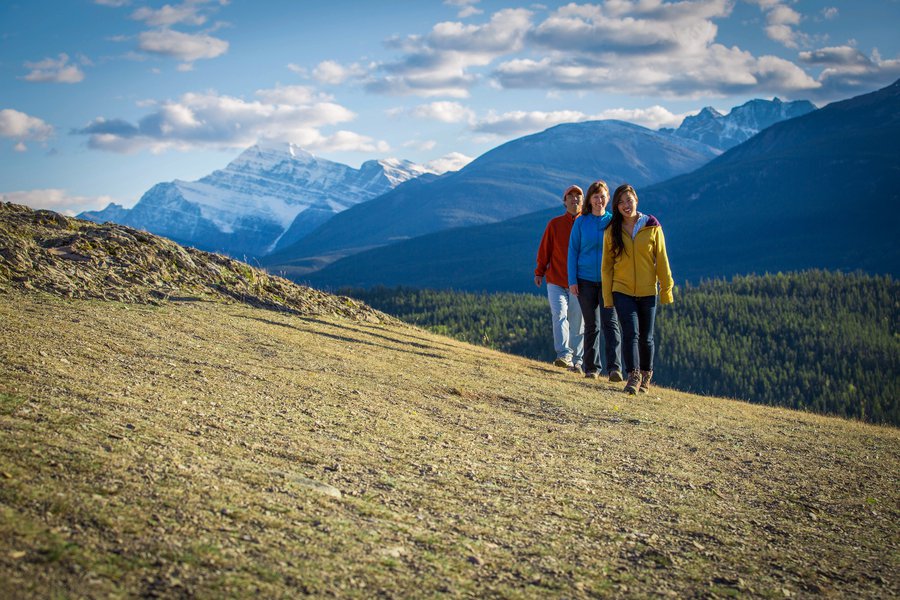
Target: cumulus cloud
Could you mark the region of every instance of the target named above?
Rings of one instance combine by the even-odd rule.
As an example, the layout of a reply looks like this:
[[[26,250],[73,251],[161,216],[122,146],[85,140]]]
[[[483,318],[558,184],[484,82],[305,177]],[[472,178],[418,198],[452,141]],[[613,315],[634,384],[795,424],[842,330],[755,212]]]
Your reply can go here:
[[[544,50],[542,59],[513,58],[499,64],[492,73],[495,82],[503,88],[570,90],[593,90],[612,93],[698,98],[705,95],[754,94],[776,94],[789,97],[817,88],[819,84],[796,64],[774,56],[757,57],[737,47],[727,47],[715,42],[718,29],[713,20],[729,16],[733,3],[725,0],[700,0],[665,3],[659,1],[631,2],[617,0],[601,5],[567,5],[556,10],[527,35],[528,41]],[[777,12],[777,18],[788,23],[794,18],[788,12]]]
[[[531,12],[523,9],[504,9],[494,14],[488,23],[480,25],[468,25],[458,22],[445,22],[436,24],[427,36],[410,36],[388,40],[388,47],[402,51],[405,55],[398,61],[377,65],[377,71],[365,83],[370,92],[397,95],[443,96],[457,98],[468,97],[470,88],[476,83],[477,77],[471,72],[471,68],[486,66],[498,57],[521,50],[525,34],[530,27]]]
[[[439,158],[426,162],[424,166],[434,173],[439,174],[450,171],[458,171],[474,159],[459,152],[452,152]]]
[[[368,69],[358,63],[354,63],[349,65],[342,65],[335,61],[327,60],[319,63],[314,69],[312,73],[313,78],[321,83],[331,85],[339,85],[350,79],[359,78],[367,74]]]
[[[0,192],[0,201],[13,203],[28,206],[34,209],[47,209],[71,216],[87,210],[100,210],[116,200],[109,196],[84,196],[70,195],[65,189],[49,188],[22,191]]]
[[[129,4],[131,2],[128,0],[94,0],[94,3],[100,5],[112,7],[119,7],[124,6]]]
[[[37,62],[24,62],[25,67],[32,70],[22,78],[27,81],[36,82],[73,83],[81,82],[84,78],[84,74],[77,65],[69,63],[69,56],[64,53],[60,53],[57,59],[47,58]]]
[[[402,109],[391,111],[392,116],[408,115],[419,119],[432,120],[447,123],[452,123],[471,122],[474,118],[474,112],[467,107],[457,102],[449,101],[439,101],[420,105],[410,109]]]
[[[348,122],[355,118],[355,113],[308,88],[301,86],[287,86],[257,91],[255,101],[212,93],[188,93],[175,100],[162,102],[136,123],[118,119],[98,118],[73,133],[88,136],[90,148],[123,153],[147,150],[159,153],[170,149],[213,148],[244,148],[261,139],[293,142],[311,151],[385,151],[390,147],[385,143],[354,132],[342,130],[329,134],[322,133],[321,129]]]
[[[190,34],[168,29],[162,29],[143,32],[139,34],[139,46],[142,51],[173,57],[186,62],[190,62],[200,59],[209,59],[217,57],[225,53],[230,46],[227,41],[202,33]]]
[[[592,120],[597,119],[612,119],[625,121],[637,124],[652,129],[659,129],[665,127],[678,127],[688,113],[678,114],[674,114],[667,109],[659,105],[655,105],[648,108],[635,109],[617,108],[605,110],[591,118]]]
[[[537,132],[562,123],[582,121],[588,119],[587,115],[578,111],[565,111],[548,112],[536,111],[514,111],[498,114],[490,111],[487,116],[474,124],[472,128],[475,132],[495,135],[501,137],[512,137]]]
[[[483,11],[474,6],[481,0],[444,0],[445,5],[453,6],[459,8],[459,11],[456,17],[461,19],[483,13]]]
[[[14,149],[19,152],[27,151],[26,141],[45,141],[55,133],[53,127],[38,118],[13,109],[2,109],[0,113],[0,137],[9,138],[16,141]]]
[[[188,2],[174,6],[168,4],[156,10],[146,7],[139,8],[132,13],[131,18],[143,22],[152,27],[169,27],[176,24],[182,23],[190,25],[202,25],[207,19],[205,15],[201,14],[201,4],[194,2]]]
[[[837,17],[839,13],[838,8],[834,7],[827,7],[822,9],[821,13],[823,18],[827,20],[831,20]]]
[[[867,56],[852,46],[835,46],[799,53],[799,59],[803,63],[822,68],[818,78],[820,86],[813,98],[825,100],[832,100],[870,91],[874,88],[884,87],[900,78],[900,57],[886,60],[881,58],[876,50],[871,56]]]

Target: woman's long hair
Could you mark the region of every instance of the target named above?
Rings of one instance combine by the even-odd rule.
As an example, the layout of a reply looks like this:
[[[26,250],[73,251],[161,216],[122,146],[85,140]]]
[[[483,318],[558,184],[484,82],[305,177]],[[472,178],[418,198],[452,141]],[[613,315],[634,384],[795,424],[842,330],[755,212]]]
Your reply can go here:
[[[636,192],[632,186],[628,184],[622,184],[615,190],[612,202],[612,218],[609,225],[612,242],[613,259],[617,259],[623,252],[627,252],[622,237],[623,218],[618,208],[619,203],[627,195],[631,195],[637,203],[638,197]]]
[[[605,181],[601,180],[597,180],[589,186],[581,212],[582,216],[591,214],[592,210],[590,199],[593,195],[602,190],[609,194],[609,190]]]

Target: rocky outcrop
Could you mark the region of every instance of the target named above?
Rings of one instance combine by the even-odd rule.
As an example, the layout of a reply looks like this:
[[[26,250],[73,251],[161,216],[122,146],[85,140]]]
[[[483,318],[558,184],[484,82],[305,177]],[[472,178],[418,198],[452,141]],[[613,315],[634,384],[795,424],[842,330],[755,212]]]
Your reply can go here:
[[[391,318],[349,298],[333,296],[269,274],[242,262],[219,255],[183,247],[167,239],[127,227],[110,223],[100,224],[9,203],[0,203],[0,291],[11,286],[24,289],[39,290],[67,298],[103,299],[134,303],[158,304],[170,300],[225,300],[241,302],[256,306],[307,315],[334,315],[361,321],[380,322]]]

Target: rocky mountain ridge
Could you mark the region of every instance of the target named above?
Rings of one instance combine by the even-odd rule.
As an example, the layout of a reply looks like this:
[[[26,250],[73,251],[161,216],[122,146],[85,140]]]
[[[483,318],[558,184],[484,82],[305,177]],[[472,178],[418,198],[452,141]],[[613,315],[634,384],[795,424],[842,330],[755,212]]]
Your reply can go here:
[[[268,274],[239,261],[224,256],[184,247],[162,237],[112,223],[100,224],[9,203],[1,203],[0,208],[0,292],[6,286],[30,290],[39,290],[66,298],[88,298],[137,303],[158,304],[167,300],[195,301],[200,300],[235,301],[255,306],[303,315],[324,314],[343,317],[359,321],[382,322],[391,318],[349,298],[333,296]]]
[[[81,213],[79,217],[101,223],[111,221],[165,236],[180,243],[209,251],[223,252],[235,257],[260,256],[294,242],[329,218],[353,205],[376,197],[411,179],[430,172],[424,167],[402,159],[369,160],[363,163],[359,169],[317,157],[292,144],[261,144],[248,148],[224,168],[193,182],[177,180],[157,184],[145,193],[132,209],[113,204],[101,211]]]

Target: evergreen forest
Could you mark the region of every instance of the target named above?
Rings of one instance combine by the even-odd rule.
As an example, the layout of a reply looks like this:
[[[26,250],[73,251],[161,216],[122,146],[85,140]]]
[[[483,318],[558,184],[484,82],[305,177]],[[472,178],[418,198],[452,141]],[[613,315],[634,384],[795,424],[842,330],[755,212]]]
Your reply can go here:
[[[654,381],[664,386],[692,392],[900,426],[900,285],[890,277],[813,270],[804,272],[741,276],[728,280],[712,280],[676,288],[676,303],[658,308]],[[554,356],[548,304],[543,294],[477,293],[442,290],[379,287],[370,289],[343,289],[339,291],[405,321],[465,341],[540,360],[551,360]]]

